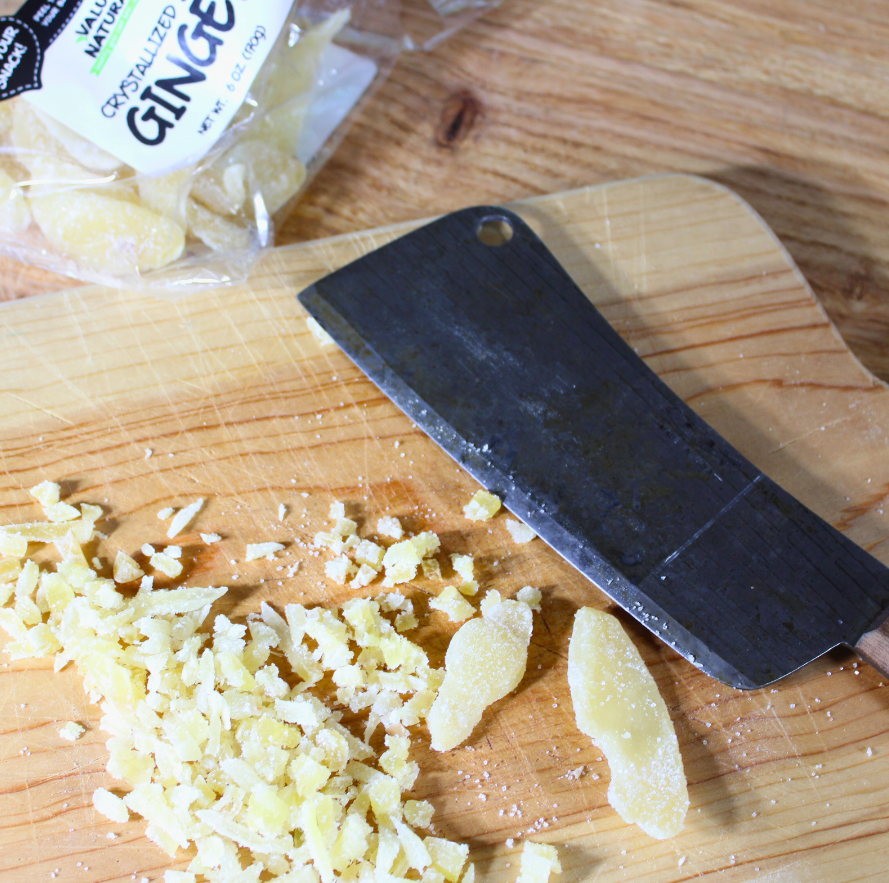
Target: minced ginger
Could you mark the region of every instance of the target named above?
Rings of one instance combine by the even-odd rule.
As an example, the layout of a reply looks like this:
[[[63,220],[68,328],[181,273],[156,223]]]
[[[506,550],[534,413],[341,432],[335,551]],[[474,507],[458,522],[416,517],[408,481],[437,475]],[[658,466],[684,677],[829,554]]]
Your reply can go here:
[[[655,682],[636,648],[615,617],[592,608],[583,608],[577,612],[569,646],[568,677],[577,725],[606,755],[612,773],[608,792],[609,802],[625,821],[638,824],[647,834],[659,839],[674,837],[682,828],[689,804],[686,781],[677,739],[668,711]]]
[[[101,728],[110,733],[108,771],[128,786],[122,794],[99,788],[93,796],[94,807],[117,824],[136,814],[148,821],[146,835],[172,855],[191,846],[196,849],[187,870],[166,872],[170,883],[256,883],[267,880],[333,883],[334,879],[395,880],[411,877],[430,883],[468,883],[473,877],[467,846],[419,832],[431,825],[432,805],[405,797],[420,769],[409,757],[410,729],[425,718],[444,674],[430,666],[423,650],[398,632],[387,616],[406,612],[403,595],[353,599],[338,610],[286,605],[282,615],[266,604],[243,625],[216,615],[210,632],[201,629],[226,587],[153,588],[153,578],[144,576],[138,592],[122,594],[114,580],[103,577],[88,563],[82,547],[93,540],[100,508],[82,504],[75,519],[65,522],[39,522],[0,528],[0,545],[15,552],[0,560],[0,621],[13,640],[5,647],[11,658],[51,657],[57,671],[72,661],[79,667],[91,700],[102,705]],[[337,704],[367,718],[362,738],[340,724],[341,714],[316,695],[316,684],[332,678]],[[53,568],[25,557],[29,543],[54,543],[61,561]],[[385,731],[385,749],[378,757],[368,741],[380,725]],[[57,488],[43,487],[35,496],[50,508]],[[129,556],[118,565],[119,578],[132,575]],[[79,725],[68,724],[61,735],[70,739]]]

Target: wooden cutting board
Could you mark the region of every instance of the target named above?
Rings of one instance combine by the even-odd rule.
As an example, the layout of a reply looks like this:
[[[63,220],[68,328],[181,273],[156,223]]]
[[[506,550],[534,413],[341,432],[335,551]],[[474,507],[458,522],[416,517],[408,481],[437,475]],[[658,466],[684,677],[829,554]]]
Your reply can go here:
[[[434,802],[438,832],[470,843],[484,880],[512,881],[523,836],[559,844],[565,881],[680,881],[719,873],[720,881],[884,881],[889,842],[889,684],[853,655],[837,651],[775,687],[744,694],[712,681],[622,615],[661,688],[675,721],[690,785],[691,809],[682,835],[661,843],[622,822],[607,803],[608,768],[599,751],[575,729],[566,680],[566,654],[572,615],[580,604],[613,605],[539,540],[516,546],[499,518],[487,524],[467,522],[460,509],[478,486],[383,397],[341,353],[310,335],[294,295],[314,279],[414,226],[406,225],[271,251],[244,287],[202,292],[174,302],[94,287],[29,299],[1,309],[3,394],[0,398],[1,521],[38,517],[24,489],[44,479],[62,480],[75,501],[100,502],[108,513],[106,550],[138,548],[165,535],[157,511],[204,497],[208,502],[184,542],[190,583],[230,585],[229,606],[238,615],[258,609],[260,601],[336,604],[349,594],[323,579],[322,562],[300,546],[321,528],[332,500],[343,500],[368,523],[385,513],[401,516],[409,528],[438,532],[445,551],[475,554],[484,587],[510,594],[527,583],[544,590],[543,613],[536,616],[527,674],[518,691],[496,704],[465,747],[437,756],[417,737],[422,773],[415,791]],[[727,190],[700,178],[666,175],[524,201],[514,205],[615,327],[685,400],[770,476],[884,561],[889,561],[889,518],[883,506],[889,487],[889,392],[853,359],[780,244],[751,209]],[[91,808],[91,790],[116,785],[105,772],[104,734],[73,670],[54,674],[45,663],[0,663],[0,881],[159,881],[170,860],[143,837],[141,822],[112,825]],[[288,542],[282,563],[306,562],[290,580],[270,561],[243,563],[245,542]],[[437,660],[450,629],[434,614],[419,632]],[[68,720],[84,721],[91,729],[75,744],[59,738],[59,725]],[[432,587],[419,582],[413,592],[421,608]],[[205,547],[198,533],[214,531],[225,539]]]

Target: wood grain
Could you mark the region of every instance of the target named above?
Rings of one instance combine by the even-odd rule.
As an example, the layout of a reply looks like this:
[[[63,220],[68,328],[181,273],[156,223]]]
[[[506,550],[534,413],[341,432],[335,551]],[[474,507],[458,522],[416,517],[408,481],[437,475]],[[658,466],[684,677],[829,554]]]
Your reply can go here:
[[[189,581],[232,585],[223,609],[244,615],[263,600],[339,603],[350,593],[323,580],[322,563],[304,549],[335,499],[345,500],[365,526],[383,512],[402,516],[409,528],[436,530],[447,551],[474,553],[485,590],[539,586],[547,597],[532,638],[527,675],[518,692],[499,702],[466,746],[438,756],[418,733],[416,754],[424,769],[415,793],[433,800],[439,832],[468,841],[485,880],[513,881],[522,837],[558,843],[567,881],[670,883],[695,878],[792,880],[796,883],[882,881],[889,842],[889,693],[878,673],[849,653],[830,654],[776,687],[743,694],[714,682],[619,613],[655,676],[676,724],[690,785],[691,809],[685,831],[672,841],[656,842],[620,820],[607,803],[608,768],[599,751],[575,729],[566,680],[567,645],[574,611],[583,604],[612,607],[604,596],[543,544],[514,545],[500,518],[488,526],[463,520],[460,509],[477,486],[359,373],[337,349],[323,348],[307,330],[294,293],[321,275],[408,228],[402,225],[268,253],[247,288],[207,291],[171,304],[128,292],[87,288],[19,301],[0,310],[5,395],[0,398],[0,520],[35,517],[24,489],[44,478],[63,478],[74,500],[100,502],[108,512],[102,556],[161,538],[157,510],[203,497],[209,501],[183,544]],[[888,561],[889,391],[853,359],[778,242],[747,207],[722,187],[697,178],[666,176],[532,200],[515,206],[615,327],[677,392],[765,472],[884,561]],[[91,789],[115,784],[107,775],[99,714],[82,693],[75,670],[54,675],[43,664],[0,663],[0,882],[161,880],[169,859],[144,839],[139,821],[114,826],[91,810]],[[284,563],[305,562],[290,580],[270,562],[243,563],[244,543],[272,539],[289,543]],[[449,627],[434,613],[417,635],[439,661]],[[90,725],[82,741],[65,744],[57,730],[68,719]],[[421,581],[410,591],[422,611],[435,587]],[[222,533],[221,544],[203,545],[198,531]],[[289,508],[284,523],[276,517],[281,501]]]

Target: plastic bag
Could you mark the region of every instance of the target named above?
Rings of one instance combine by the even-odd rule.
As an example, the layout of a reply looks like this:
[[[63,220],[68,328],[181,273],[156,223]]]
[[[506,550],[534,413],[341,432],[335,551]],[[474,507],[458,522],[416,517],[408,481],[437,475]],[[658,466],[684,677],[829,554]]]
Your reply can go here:
[[[277,3],[283,23],[275,34],[264,22],[243,37],[233,37],[238,16],[266,16],[274,1],[252,8],[226,0],[178,3],[144,0],[138,5],[117,0],[34,0],[0,18],[0,94],[11,96],[0,102],[0,253],[74,278],[176,294],[201,286],[242,281],[261,248],[272,244],[275,217],[282,217],[336,143],[351,108],[387,75],[404,43],[398,0],[318,0]],[[51,54],[89,53],[86,63],[99,80],[124,58],[131,70],[113,89],[92,89],[105,104],[67,96],[75,79],[89,69],[70,66],[53,77]],[[64,17],[64,31],[43,60],[44,87],[34,90],[27,66],[47,45],[46,28],[58,29]],[[94,140],[86,136],[97,110],[115,119],[114,146],[109,123]],[[204,115],[196,100],[198,87],[215,89],[216,105]],[[237,50],[235,63],[222,59],[227,37]],[[201,156],[187,150],[216,124],[217,129],[199,145]],[[185,145],[168,150],[179,130],[186,131]],[[156,25],[139,28],[149,12]],[[120,155],[125,150],[138,159],[128,162]]]
[[[23,5],[0,2],[0,122],[0,254],[70,277],[178,296],[196,288],[243,281],[261,249],[273,244],[275,228],[340,141],[357,111],[386,77],[403,49],[429,49],[500,0],[265,0],[258,5],[221,0],[139,0],[44,0],[31,0]],[[212,101],[199,108],[196,89],[211,90]],[[112,82],[103,94],[99,81]]]
[[[500,5],[501,0],[404,0],[404,23],[407,49],[430,51],[449,36],[465,26],[488,10]]]

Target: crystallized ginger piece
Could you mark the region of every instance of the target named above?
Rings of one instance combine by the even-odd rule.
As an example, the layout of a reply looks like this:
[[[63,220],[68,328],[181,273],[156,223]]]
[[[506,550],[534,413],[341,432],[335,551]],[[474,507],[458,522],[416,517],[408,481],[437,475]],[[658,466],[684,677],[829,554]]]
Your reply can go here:
[[[452,638],[445,656],[445,678],[427,717],[433,750],[444,751],[455,747],[466,739],[480,720],[485,708],[516,688],[524,675],[532,626],[532,613],[527,604],[508,600],[488,606],[482,618],[475,618],[464,624]]]
[[[272,216],[296,193],[306,177],[306,169],[296,157],[273,145],[253,138],[240,141],[226,156],[232,161],[244,163],[248,170],[248,179],[253,189],[257,190],[268,214]],[[255,207],[249,199],[247,203],[248,210],[254,211]]]
[[[310,316],[306,318],[306,325],[312,334],[320,344],[325,346],[336,344],[333,339],[313,317]]]
[[[170,264],[182,254],[185,242],[184,231],[177,224],[146,208],[128,201],[84,190],[73,190],[32,197],[29,202],[33,216],[47,240],[61,253],[97,270],[113,273],[144,272]]]
[[[444,612],[452,622],[462,622],[472,617],[476,609],[468,602],[454,586],[447,586],[439,595],[431,600],[429,604],[430,608]]]
[[[28,552],[28,541],[26,537],[0,533],[0,555],[10,555],[15,558],[23,558]]]
[[[58,483],[48,481],[44,481],[30,489],[29,493],[33,497],[45,508],[59,502],[61,489]]]
[[[185,507],[176,513],[172,520],[167,532],[168,539],[172,539],[179,535],[191,522],[203,506],[204,502],[204,498],[199,499]]]
[[[525,586],[516,593],[516,599],[529,605],[534,611],[541,612],[541,607],[542,594],[539,589],[529,586]]]
[[[506,527],[512,538],[516,543],[521,544],[527,543],[534,539],[537,535],[534,530],[522,522],[514,519],[507,519],[506,523]]]
[[[245,227],[218,215],[191,199],[187,199],[186,210],[189,234],[216,251],[243,251],[251,247],[251,232]]]
[[[119,584],[131,582],[142,577],[144,573],[135,560],[125,552],[119,550],[115,558],[113,565],[113,578],[115,582]]]
[[[99,787],[93,794],[93,803],[95,807],[100,813],[114,822],[122,824],[129,820],[129,810],[124,802],[124,800],[106,789]]]
[[[517,883],[548,883],[551,874],[560,874],[562,870],[555,845],[536,843],[529,841],[525,841],[521,857],[520,870]]]
[[[74,742],[81,737],[86,730],[86,728],[77,722],[69,721],[62,726],[59,730],[60,737],[68,741]]]
[[[187,226],[186,204],[192,174],[194,170],[194,166],[187,166],[161,175],[146,175],[139,178],[137,185],[139,196],[143,206],[172,221],[182,228]]]
[[[235,215],[242,209],[247,198],[246,177],[247,166],[242,162],[230,163],[223,158],[204,169],[195,177],[190,194],[195,201],[218,215]]]
[[[273,559],[276,552],[281,551],[285,548],[284,544],[276,542],[267,542],[256,544],[247,544],[246,551],[245,561],[249,562],[261,558],[266,558]]]
[[[449,883],[455,883],[460,879],[460,875],[466,862],[469,850],[468,845],[456,843],[428,835],[423,841],[426,848],[431,858],[433,867],[442,874]]]
[[[365,564],[377,569],[381,567],[385,550],[382,546],[365,539],[358,542],[354,549],[354,557],[356,562],[360,564]]]
[[[171,578],[175,578],[181,575],[183,568],[182,563],[172,556],[164,552],[157,552],[150,557],[150,565],[165,575]]]
[[[355,589],[362,588],[368,585],[375,579],[378,574],[378,570],[366,563],[362,563],[354,577],[350,582],[350,587]]]
[[[464,514],[467,519],[475,521],[482,521],[491,519],[499,510],[501,506],[501,500],[495,495],[483,490],[479,490],[473,496],[468,504],[463,507]]]
[[[611,771],[611,783],[608,790],[609,802],[625,821],[638,824],[646,833],[658,839],[674,837],[682,828],[689,804],[686,781],[677,738],[666,706],[649,671],[636,648],[615,617],[592,608],[582,608],[577,613],[569,646],[568,679],[578,727],[606,754]]]
[[[402,540],[404,533],[403,528],[398,518],[391,516],[381,516],[377,523],[377,533],[383,536],[390,537],[397,540]]]
[[[387,549],[383,557],[382,563],[385,569],[387,579],[396,584],[406,582],[414,578],[423,557],[413,542],[409,539],[394,544]]]
[[[61,143],[50,131],[47,125],[48,117],[26,100],[16,99],[9,102],[12,109],[12,120],[10,139],[15,151],[16,161],[26,168],[37,187],[56,187],[78,182],[85,183],[96,180],[97,175],[74,160]],[[32,191],[36,189],[33,185],[28,189]]]
[[[57,502],[45,507],[45,514],[50,522],[69,522],[74,520],[80,518],[80,511],[75,507],[63,502]]]
[[[325,572],[328,578],[341,585],[357,573],[357,568],[346,556],[342,555],[325,563]]]

